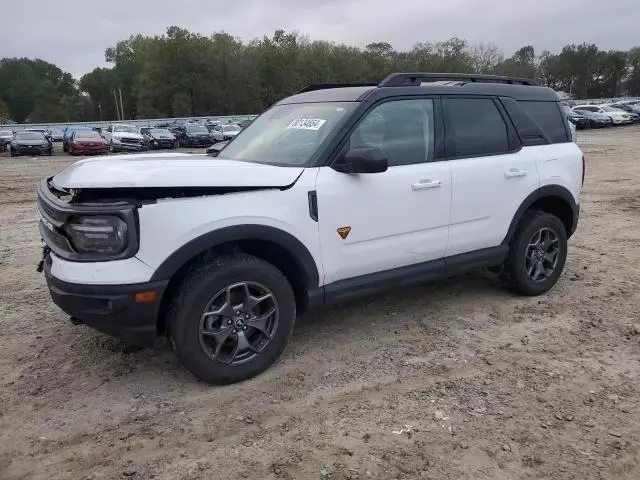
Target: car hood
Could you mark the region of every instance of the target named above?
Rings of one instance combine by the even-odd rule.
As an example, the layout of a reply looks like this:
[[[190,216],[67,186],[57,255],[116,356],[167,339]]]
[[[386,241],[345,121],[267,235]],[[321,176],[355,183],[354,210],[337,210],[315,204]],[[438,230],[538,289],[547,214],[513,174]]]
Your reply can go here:
[[[112,138],[132,138],[142,140],[143,136],[142,135],[138,133],[119,132],[115,132],[113,133],[112,134]]]
[[[175,140],[175,136],[172,134],[150,134],[151,138],[160,140],[165,139]]]
[[[207,155],[199,155],[167,153],[162,154],[118,155],[81,160],[69,166],[52,178],[53,186],[61,189],[155,187],[284,187],[292,184],[303,171],[303,167],[282,167],[239,161],[214,159]]]

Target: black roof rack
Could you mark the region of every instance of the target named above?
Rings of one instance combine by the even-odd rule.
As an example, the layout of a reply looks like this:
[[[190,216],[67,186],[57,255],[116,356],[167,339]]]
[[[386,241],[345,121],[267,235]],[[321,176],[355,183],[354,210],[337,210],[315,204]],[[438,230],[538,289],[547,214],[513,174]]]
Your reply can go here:
[[[328,84],[312,84],[307,86],[301,90],[296,93],[297,94],[319,90],[339,88],[352,87],[374,87],[378,85],[374,83],[330,83],[332,84],[326,83]]]
[[[523,85],[536,86],[537,84],[533,81],[525,78],[502,76],[475,74],[418,72],[419,73],[394,73],[385,78],[377,87],[414,86],[422,84],[422,80],[460,80],[469,82],[490,83],[499,83]]]

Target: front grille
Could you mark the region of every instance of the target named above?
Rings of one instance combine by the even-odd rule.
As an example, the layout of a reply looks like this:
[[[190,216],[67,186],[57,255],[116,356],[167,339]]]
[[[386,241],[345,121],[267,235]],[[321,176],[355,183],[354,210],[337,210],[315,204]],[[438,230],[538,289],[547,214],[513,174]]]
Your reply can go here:
[[[121,138],[121,142],[123,143],[132,144],[140,144],[141,142],[141,140],[133,138],[128,138],[124,137],[126,138]]]

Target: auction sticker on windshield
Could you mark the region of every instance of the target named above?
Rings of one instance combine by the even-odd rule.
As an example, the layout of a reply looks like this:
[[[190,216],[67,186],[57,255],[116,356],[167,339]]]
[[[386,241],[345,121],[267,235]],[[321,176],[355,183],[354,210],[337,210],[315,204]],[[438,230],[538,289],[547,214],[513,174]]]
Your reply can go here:
[[[307,119],[301,118],[303,119],[295,119],[288,125],[287,129],[291,129],[312,130],[316,131],[320,129],[327,121],[323,119]]]

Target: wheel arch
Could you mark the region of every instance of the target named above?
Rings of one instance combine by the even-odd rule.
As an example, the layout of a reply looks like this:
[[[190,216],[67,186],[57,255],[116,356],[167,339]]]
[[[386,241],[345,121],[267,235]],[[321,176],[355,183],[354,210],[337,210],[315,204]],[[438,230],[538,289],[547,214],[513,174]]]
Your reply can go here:
[[[565,227],[567,234],[569,238],[575,231],[579,214],[579,207],[570,191],[564,187],[559,185],[547,185],[536,190],[526,197],[515,213],[502,244],[508,244],[512,239],[518,225],[524,214],[529,210],[540,210],[555,215],[561,220]]]
[[[169,284],[162,298],[161,312],[166,312],[170,306],[174,293],[195,264],[212,256],[239,251],[253,255],[273,264],[282,271],[289,281],[294,292],[298,311],[305,311],[309,306],[323,303],[323,290],[319,285],[319,273],[315,260],[304,244],[291,234],[275,227],[253,224],[226,227],[207,233],[188,242],[173,253],[156,269],[150,281],[169,280]],[[165,329],[165,315],[161,314],[158,319],[158,334],[163,333]]]

